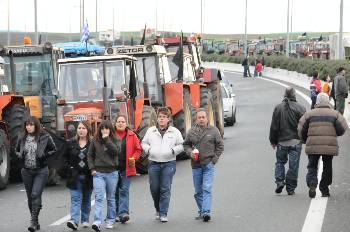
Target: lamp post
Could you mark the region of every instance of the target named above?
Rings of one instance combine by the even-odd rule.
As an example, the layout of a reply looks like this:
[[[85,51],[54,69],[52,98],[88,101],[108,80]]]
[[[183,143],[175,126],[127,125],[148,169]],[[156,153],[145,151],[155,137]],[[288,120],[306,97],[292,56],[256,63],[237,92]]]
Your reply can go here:
[[[289,5],[290,1],[288,0],[287,15],[287,31],[286,46],[286,57],[289,57],[289,17],[290,19],[289,15],[290,11],[289,12],[290,3]]]
[[[203,36],[203,0],[201,0],[201,7],[200,8],[201,12],[200,13],[201,15],[200,18],[201,16],[200,21],[200,26],[201,36]]]
[[[246,58],[247,54],[247,11],[248,3],[247,1],[249,0],[246,0],[245,15],[245,30],[244,45],[244,55]]]
[[[38,46],[39,42],[39,37],[37,23],[37,0],[34,0],[34,12],[35,28],[35,44],[37,44]]]
[[[340,3],[340,21],[339,38],[339,59],[343,59],[343,0],[341,0]]]
[[[8,28],[6,29],[8,29],[7,34],[7,44],[9,47],[10,43],[10,0],[8,0],[7,3],[7,9],[8,7],[7,12],[8,10],[7,14],[8,18],[7,25]]]

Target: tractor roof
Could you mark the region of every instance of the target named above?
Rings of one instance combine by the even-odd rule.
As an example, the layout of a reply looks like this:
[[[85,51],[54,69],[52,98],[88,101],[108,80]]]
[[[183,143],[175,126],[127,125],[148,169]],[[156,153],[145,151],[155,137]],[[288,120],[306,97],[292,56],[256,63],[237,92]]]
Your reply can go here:
[[[73,58],[59,59],[58,62],[59,64],[66,63],[75,63],[88,62],[99,61],[118,60],[131,60],[136,61],[137,59],[131,56],[127,55],[115,55],[113,56],[99,56],[83,57]]]
[[[117,55],[126,54],[134,56],[140,55],[151,54],[166,54],[166,51],[164,47],[160,45],[135,45],[133,46],[116,46],[111,48],[107,48],[105,54],[108,55]]]
[[[1,47],[0,45],[0,54],[3,55],[8,56],[10,51],[12,52],[13,56],[25,56],[40,55],[50,53],[53,51],[51,50],[59,50],[63,51],[64,50],[54,47],[53,47],[51,43],[47,42],[47,43],[39,45],[27,45],[11,46],[7,46]]]

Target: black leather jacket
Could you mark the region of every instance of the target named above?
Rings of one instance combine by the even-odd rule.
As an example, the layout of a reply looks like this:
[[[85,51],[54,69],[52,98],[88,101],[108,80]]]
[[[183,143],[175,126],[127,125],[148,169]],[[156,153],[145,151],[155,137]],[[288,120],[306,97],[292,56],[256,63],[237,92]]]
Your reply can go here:
[[[285,141],[293,139],[299,139],[298,133],[297,129],[299,120],[303,116],[306,111],[305,107],[298,103],[295,98],[284,98],[282,102],[275,107],[273,114],[271,123],[270,130],[269,140],[272,145],[277,145],[281,141]]]
[[[57,150],[52,138],[48,133],[44,132],[42,132],[37,140],[37,144],[36,159],[38,168],[43,168],[47,166],[47,161],[48,157],[52,156]],[[25,142],[26,138],[24,136],[20,138],[19,138],[17,142],[16,150],[16,154],[21,161],[23,163],[24,163],[24,159],[23,155]]]

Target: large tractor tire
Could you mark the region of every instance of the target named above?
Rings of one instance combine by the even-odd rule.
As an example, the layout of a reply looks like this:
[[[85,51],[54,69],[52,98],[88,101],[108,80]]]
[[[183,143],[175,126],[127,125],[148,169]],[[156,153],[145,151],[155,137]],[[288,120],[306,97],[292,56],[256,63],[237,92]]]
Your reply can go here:
[[[200,98],[201,96],[200,103],[200,107],[205,109],[207,111],[208,115],[208,120],[210,125],[215,126],[215,119],[214,104],[212,95],[209,89],[205,87],[202,87],[200,93]]]
[[[5,189],[7,185],[9,179],[10,167],[10,159],[8,147],[8,141],[6,133],[1,129],[0,130],[0,190]]]
[[[141,124],[138,130],[137,131],[138,137],[139,135],[140,140],[142,140],[146,133],[148,129],[149,128],[156,125],[157,123],[157,116],[155,111],[153,107],[145,105],[144,105],[142,113],[142,119]],[[143,152],[142,153],[140,157],[136,163],[136,168],[138,173],[141,174],[147,174],[148,172],[148,154],[147,154]]]
[[[6,122],[7,122],[9,131],[10,147],[10,154],[11,160],[10,167],[11,165],[10,172],[10,180],[13,181],[20,181],[21,179],[21,175],[20,171],[22,167],[21,163],[19,161],[18,157],[16,156],[15,149],[17,143],[18,137],[18,136],[23,130],[24,121],[28,118],[29,114],[27,108],[23,105],[18,104],[14,104],[13,106],[7,109],[4,113],[3,117]]]
[[[215,124],[216,126],[219,130],[222,137],[224,136],[224,117],[223,102],[221,94],[221,87],[220,82],[216,81],[217,82],[210,83],[208,87],[210,89],[213,99],[213,103],[214,103],[213,107],[215,118]]]
[[[191,107],[191,102],[190,95],[188,89],[184,89],[183,96],[183,106],[182,110],[177,113],[174,117],[174,118],[173,122],[175,127],[181,132],[183,138],[185,138],[187,133],[191,128],[193,124],[194,120],[194,110],[192,106]],[[189,157],[183,152],[177,156],[177,159],[180,160],[188,159]]]

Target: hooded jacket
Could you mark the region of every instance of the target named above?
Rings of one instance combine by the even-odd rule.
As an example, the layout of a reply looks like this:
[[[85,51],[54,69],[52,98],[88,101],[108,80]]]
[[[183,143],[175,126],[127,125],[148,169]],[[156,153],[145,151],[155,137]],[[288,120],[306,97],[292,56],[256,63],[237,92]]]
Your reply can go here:
[[[306,111],[305,107],[297,102],[295,96],[290,97],[285,97],[281,103],[275,107],[272,117],[270,128],[270,132],[269,139],[271,144],[276,145],[280,142],[289,140],[294,139],[299,139],[297,128],[298,127],[298,123],[300,119]]]

